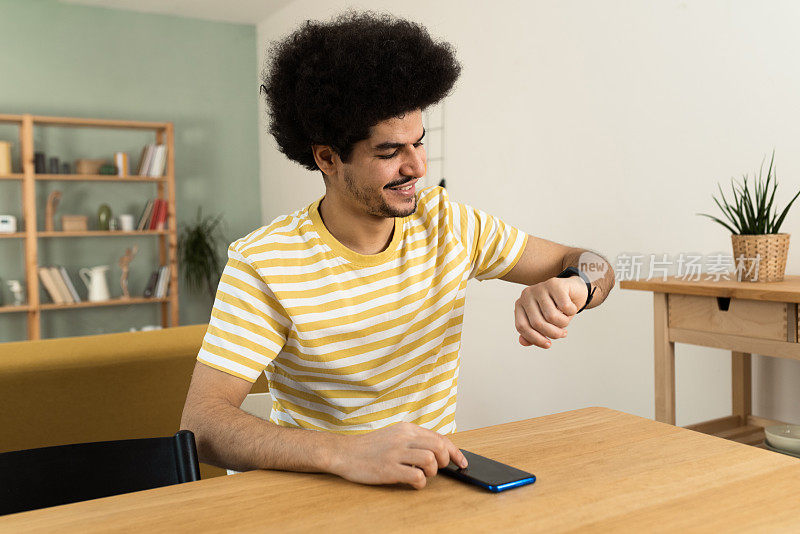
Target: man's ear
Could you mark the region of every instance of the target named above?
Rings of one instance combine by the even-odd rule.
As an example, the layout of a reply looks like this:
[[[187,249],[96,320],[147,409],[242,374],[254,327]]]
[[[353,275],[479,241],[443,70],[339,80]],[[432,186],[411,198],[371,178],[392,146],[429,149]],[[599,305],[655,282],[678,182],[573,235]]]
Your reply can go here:
[[[330,146],[324,145],[312,145],[312,152],[316,163],[322,172],[327,176],[335,175],[337,170],[337,162],[341,161],[335,151]]]

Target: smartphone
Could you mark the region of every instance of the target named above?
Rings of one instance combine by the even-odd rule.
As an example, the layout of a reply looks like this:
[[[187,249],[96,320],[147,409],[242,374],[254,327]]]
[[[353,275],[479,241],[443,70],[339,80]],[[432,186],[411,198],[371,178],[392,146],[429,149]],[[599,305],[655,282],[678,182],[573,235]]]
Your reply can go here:
[[[516,487],[534,483],[537,478],[532,474],[465,450],[460,449],[468,461],[468,467],[461,469],[451,461],[449,465],[438,470],[444,474],[481,487],[493,492],[499,492]]]

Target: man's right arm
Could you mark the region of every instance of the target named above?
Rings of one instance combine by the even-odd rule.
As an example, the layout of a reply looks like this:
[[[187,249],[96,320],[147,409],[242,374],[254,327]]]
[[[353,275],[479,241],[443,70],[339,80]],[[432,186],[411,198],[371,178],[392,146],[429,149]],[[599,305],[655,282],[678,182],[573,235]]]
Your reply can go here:
[[[462,453],[444,436],[410,423],[400,423],[364,434],[348,436],[328,432],[281,427],[248,414],[239,407],[253,385],[249,382],[197,362],[194,370],[181,421],[181,428],[191,430],[195,435],[200,461],[234,470],[267,469],[307,472],[329,472],[355,482],[373,484],[407,483],[419,489],[425,486],[427,476],[434,476],[439,468],[447,465],[451,459],[457,464],[467,463]]]

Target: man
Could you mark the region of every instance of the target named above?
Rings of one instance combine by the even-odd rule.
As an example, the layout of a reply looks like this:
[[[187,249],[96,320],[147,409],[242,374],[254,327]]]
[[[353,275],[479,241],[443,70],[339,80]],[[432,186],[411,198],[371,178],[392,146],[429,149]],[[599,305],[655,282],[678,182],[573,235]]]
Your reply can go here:
[[[286,157],[322,174],[326,190],[323,198],[232,243],[180,423],[194,432],[202,461],[239,470],[260,468],[331,473],[365,484],[406,483],[419,489],[449,461],[466,467],[465,457],[444,434],[454,432],[460,341],[467,280],[497,278],[526,285],[515,305],[515,323],[521,345],[545,348],[566,335],[566,327],[581,308],[600,305],[613,286],[613,272],[602,257],[531,236],[481,211],[449,200],[441,186],[416,190],[427,169],[421,111],[446,97],[461,72],[450,45],[433,41],[423,27],[407,21],[371,14],[349,13],[327,24],[310,22],[274,47],[263,85],[271,115],[271,132]],[[273,404],[269,423],[246,414],[238,407],[261,372],[266,372]],[[597,274],[589,278],[577,269]]]

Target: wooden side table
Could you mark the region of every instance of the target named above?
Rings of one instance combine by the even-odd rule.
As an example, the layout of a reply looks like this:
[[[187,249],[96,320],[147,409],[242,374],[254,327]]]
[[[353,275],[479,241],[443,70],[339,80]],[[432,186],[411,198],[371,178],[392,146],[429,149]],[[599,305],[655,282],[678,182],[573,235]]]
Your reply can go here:
[[[800,359],[800,344],[798,340],[798,304],[800,300],[800,276],[786,276],[783,282],[748,282],[703,280],[708,275],[701,275],[700,280],[694,281],[671,277],[621,282],[620,288],[652,291],[654,296],[655,420],[675,425],[675,342],[732,350],[732,416],[691,425],[686,428],[748,444],[763,446],[763,427],[782,422],[752,415],[751,353],[782,358]]]

